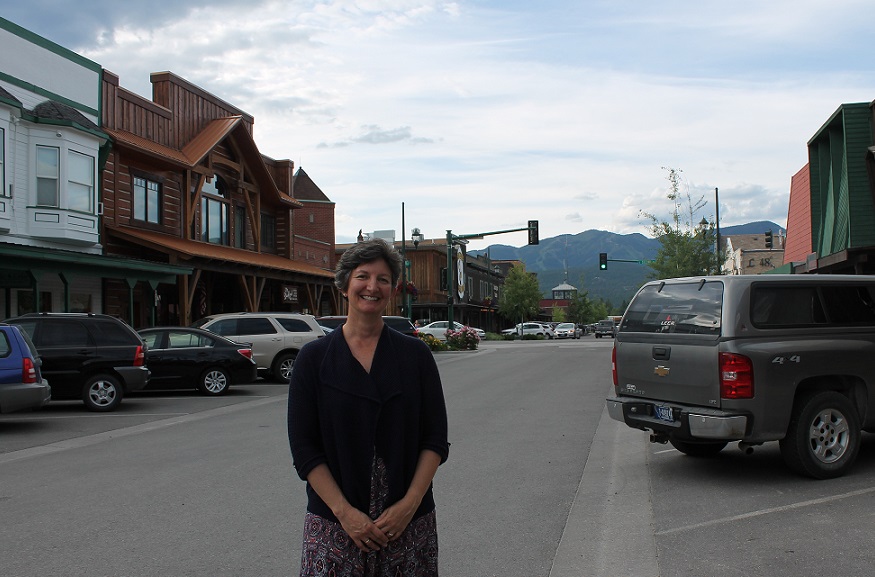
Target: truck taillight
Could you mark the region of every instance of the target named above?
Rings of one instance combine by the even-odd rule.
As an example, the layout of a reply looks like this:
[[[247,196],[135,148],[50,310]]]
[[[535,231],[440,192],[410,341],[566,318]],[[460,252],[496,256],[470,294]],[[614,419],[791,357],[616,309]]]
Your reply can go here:
[[[724,399],[750,399],[754,397],[754,383],[752,362],[748,357],[732,353],[719,353],[720,377],[720,396]]]
[[[611,361],[612,369],[612,373],[613,385],[616,387],[618,384],[618,380],[616,364],[616,341],[612,349]]]
[[[22,377],[22,383],[29,384],[36,383],[36,369],[32,359],[26,357],[23,358]]]
[[[133,366],[143,366],[145,363],[145,354],[142,346],[137,346],[135,353],[135,356]]]
[[[252,352],[251,348],[240,348],[242,349],[237,349],[237,352],[243,356],[247,358],[252,359]]]

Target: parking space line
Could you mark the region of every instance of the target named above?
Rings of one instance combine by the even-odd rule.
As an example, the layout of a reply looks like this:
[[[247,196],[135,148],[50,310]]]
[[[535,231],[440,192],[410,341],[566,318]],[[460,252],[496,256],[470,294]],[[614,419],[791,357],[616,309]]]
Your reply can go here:
[[[42,456],[76,448],[80,448],[123,437],[152,431],[176,425],[227,414],[275,402],[288,402],[288,394],[274,396],[266,396],[257,400],[233,404],[194,413],[181,413],[169,418],[80,437],[68,439],[39,446],[10,452],[0,455],[0,465],[23,459]]]
[[[742,514],[684,526],[654,532],[654,535],[659,536],[687,531],[696,530],[702,528],[756,517],[771,514],[813,506],[859,496],[875,492],[875,487],[868,488],[837,495],[808,500],[782,506],[769,508]]]

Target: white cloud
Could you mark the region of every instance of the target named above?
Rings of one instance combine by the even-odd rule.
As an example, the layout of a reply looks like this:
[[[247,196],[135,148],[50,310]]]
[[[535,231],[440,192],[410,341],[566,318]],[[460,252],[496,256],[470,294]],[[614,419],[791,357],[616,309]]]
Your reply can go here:
[[[255,140],[264,154],[300,164],[337,206],[337,241],[352,241],[359,230],[401,229],[401,202],[405,203],[407,229],[419,226],[427,237],[443,237],[448,229],[461,234],[525,227],[528,219],[539,219],[542,238],[594,228],[623,233],[647,231],[641,211],[668,214],[664,165],[682,168],[691,188],[706,197],[705,213],[714,215],[713,190],[719,188],[721,224],[730,225],[755,220],[786,221],[790,177],[807,162],[806,142],[842,102],[870,102],[875,96],[875,75],[861,53],[875,6],[863,0],[810,1],[668,2],[655,3],[550,1],[541,3],[422,0],[308,0],[268,1],[242,9],[237,1],[196,2],[157,0],[135,18],[112,3],[86,3],[78,8],[76,37],[67,22],[35,17],[8,0],[0,0],[0,11],[21,17],[14,22],[50,39],[76,38],[72,47],[117,74],[123,87],[150,96],[149,73],[167,69],[255,116]],[[472,242],[474,249],[492,243],[525,244],[524,232]]]

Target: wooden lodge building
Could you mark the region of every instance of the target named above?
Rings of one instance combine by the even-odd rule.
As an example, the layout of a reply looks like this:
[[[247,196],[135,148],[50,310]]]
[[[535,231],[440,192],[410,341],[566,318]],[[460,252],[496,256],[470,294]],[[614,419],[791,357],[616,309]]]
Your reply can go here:
[[[270,310],[319,314],[337,311],[337,294],[332,285],[334,258],[334,206],[305,173],[294,174],[291,160],[273,160],[260,153],[253,139],[253,117],[170,72],[152,73],[153,100],[148,100],[122,88],[116,75],[104,70],[102,129],[113,141],[103,169],[103,237],[106,254],[191,267],[191,275],[178,275],[176,283],[136,283],[130,296],[125,282],[109,278],[105,285],[105,312],[130,320],[134,326],[188,324],[206,315],[225,312]],[[312,237],[296,237],[294,213],[306,206],[294,197],[297,178],[311,201],[315,195],[318,206],[305,216]]]
[[[271,159],[260,153],[253,136],[254,117],[170,72],[151,74],[152,100],[120,87],[118,76],[89,60],[0,17],[0,310],[4,318],[29,312],[95,312],[118,316],[136,328],[158,325],[185,325],[212,313],[269,310],[333,315],[341,304],[333,286],[334,248],[334,205],[302,169],[295,172],[292,161]]]

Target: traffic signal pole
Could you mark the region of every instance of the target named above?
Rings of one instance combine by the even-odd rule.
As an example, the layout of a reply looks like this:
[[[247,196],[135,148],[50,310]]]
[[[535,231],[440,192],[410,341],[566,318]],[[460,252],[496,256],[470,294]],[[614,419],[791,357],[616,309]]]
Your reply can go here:
[[[463,285],[465,279],[460,279],[456,282],[450,279],[457,279],[457,275],[462,271],[457,270],[451,274],[453,270],[453,250],[454,242],[460,241],[466,244],[468,240],[480,239],[489,236],[514,232],[528,231],[528,244],[533,245],[539,244],[539,221],[535,220],[528,220],[528,227],[461,235],[454,235],[450,229],[447,230],[447,282],[448,330],[454,330],[454,306],[455,296],[453,292],[461,282]]]

